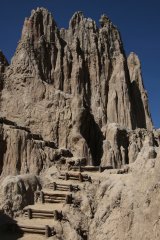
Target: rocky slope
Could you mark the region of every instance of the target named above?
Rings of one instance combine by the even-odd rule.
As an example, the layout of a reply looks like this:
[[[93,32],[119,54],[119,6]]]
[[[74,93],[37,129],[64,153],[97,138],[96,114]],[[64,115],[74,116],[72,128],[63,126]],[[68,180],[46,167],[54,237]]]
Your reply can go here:
[[[41,135],[36,134],[32,134],[29,129],[19,126],[15,123],[5,119],[6,118],[0,118],[0,146],[1,144],[0,153],[0,174],[2,178],[9,175],[25,174],[30,173],[39,175],[39,174],[58,162],[61,158],[65,157],[70,159],[73,155],[69,150],[65,149],[58,149],[53,141],[45,141]]]
[[[79,240],[93,239],[97,240],[101,239],[108,240],[124,240],[131,239],[136,240],[138,239],[143,240],[148,239],[159,240],[159,197],[160,199],[159,184],[160,179],[159,172],[159,155],[160,151],[159,147],[154,145],[152,138],[143,135],[143,147],[136,157],[135,161],[127,166],[127,171],[119,170],[115,169],[107,170],[101,173],[86,172],[91,176],[92,182],[83,182],[80,186],[80,191],[71,194],[77,202],[70,205],[63,205],[62,209],[64,220],[57,222],[53,222],[56,233],[51,239],[57,240],[60,239],[66,240],[70,239]],[[33,193],[37,188],[37,184],[41,186],[38,179],[31,174],[14,177],[7,177],[2,184],[3,195],[5,200],[3,208],[10,213],[18,214],[18,211],[27,204],[31,204],[33,200]],[[56,167],[53,166],[44,172],[43,178],[41,174],[41,183],[44,187],[51,182],[56,181],[58,175]],[[79,183],[73,182],[74,186]],[[28,192],[31,199],[27,197]],[[43,210],[45,204],[41,205]],[[55,207],[53,203],[50,208]],[[70,180],[68,184],[72,184]],[[21,239],[29,239],[25,237]]]
[[[133,164],[130,165],[129,173],[124,175],[111,175],[103,179],[95,195],[95,213],[94,218],[90,227],[90,239],[99,240],[97,239],[113,240],[117,239],[122,240],[127,239],[131,239],[135,240],[139,239],[144,240],[148,239],[159,240],[159,200],[160,196],[159,185],[159,153],[157,159],[150,155],[153,149],[147,141],[141,153]],[[155,149],[159,152],[159,148]]]
[[[64,207],[68,221],[57,223],[57,234],[52,239],[76,240],[97,239],[113,240],[138,239],[144,240],[151,239],[159,240],[159,233],[158,229],[159,219],[159,156],[160,132],[153,127],[148,105],[148,98],[143,83],[140,60],[136,54],[132,53],[126,57],[119,31],[105,15],[101,16],[99,28],[92,19],[84,17],[83,13],[77,11],[70,20],[68,29],[59,29],[51,14],[44,7],[33,10],[30,17],[25,19],[21,37],[10,65],[0,50],[0,181],[2,185],[0,192],[0,204],[11,217],[20,213],[23,207],[33,203],[34,193],[37,189],[43,187],[52,179],[52,175],[58,177],[61,171],[68,170],[70,166],[89,165],[96,165],[112,169],[99,173],[91,174],[92,183],[84,183],[80,192],[74,195],[82,202],[79,207],[68,206]],[[83,231],[88,234],[83,236]]]

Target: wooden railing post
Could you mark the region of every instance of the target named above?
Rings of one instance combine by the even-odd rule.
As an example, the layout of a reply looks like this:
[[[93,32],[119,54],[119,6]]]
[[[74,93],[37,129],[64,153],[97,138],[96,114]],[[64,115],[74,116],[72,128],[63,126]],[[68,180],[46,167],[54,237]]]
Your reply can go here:
[[[66,204],[71,204],[72,202],[72,194],[68,195],[66,197]]]
[[[55,181],[54,183],[53,181],[53,190],[55,191],[57,186]]]
[[[79,181],[82,182],[83,182],[83,176],[80,172],[79,174]]]
[[[31,219],[32,219],[32,209],[28,209],[27,212],[28,210],[28,218]]]
[[[59,214],[57,210],[55,210],[54,213],[54,220],[58,220],[59,218]]]
[[[65,173],[65,180],[68,180],[69,178],[69,177],[68,173]]]
[[[44,198],[44,194],[41,190],[41,202],[43,205],[45,201]]]
[[[69,205],[69,198],[67,194],[65,201],[67,205],[68,203]]]
[[[72,192],[72,188],[73,189],[71,184],[70,186],[69,184],[69,191]]]
[[[45,227],[45,234],[46,238],[49,238],[50,236],[50,228],[47,224]]]
[[[72,194],[70,194],[69,197],[69,203],[72,204]]]

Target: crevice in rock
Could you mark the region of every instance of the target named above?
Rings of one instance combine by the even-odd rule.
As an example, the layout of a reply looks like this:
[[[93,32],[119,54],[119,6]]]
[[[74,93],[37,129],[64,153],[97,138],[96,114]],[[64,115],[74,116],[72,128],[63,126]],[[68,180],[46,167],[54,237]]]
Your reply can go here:
[[[146,125],[146,117],[144,107],[144,105],[141,97],[142,97],[140,90],[135,80],[131,82],[131,98],[133,103],[134,109],[136,120],[136,126],[134,126],[140,128],[144,128],[148,127]]]
[[[103,154],[103,135],[98,125],[95,120],[93,115],[90,113],[88,109],[85,109],[82,114],[81,119],[81,121],[80,132],[86,141],[92,157],[92,165],[100,165],[102,156]]]
[[[110,61],[109,63],[108,69],[108,73],[107,80],[105,82],[105,91],[106,95],[105,108],[107,108],[109,91],[109,82],[111,78],[113,71],[113,67]],[[106,113],[106,120],[107,118],[107,111]]]
[[[64,49],[66,45],[66,43],[61,37],[60,39],[61,47],[60,52],[61,50],[60,57],[60,64],[61,72],[60,70],[61,74],[60,81],[61,79],[60,83],[60,87],[59,90],[63,91],[64,89],[64,71],[63,67],[64,61],[63,62],[64,56]]]
[[[118,148],[121,153],[121,159],[122,161],[123,159],[125,164],[127,164],[129,163],[128,152],[129,140],[126,130],[122,130],[118,129],[117,134],[117,142]],[[122,148],[124,152],[125,157],[124,155],[124,159],[125,158],[124,160],[123,158],[121,150]]]
[[[17,151],[18,151],[17,159],[16,168],[18,173],[20,173],[21,169],[21,161],[22,163],[21,155],[22,141],[21,136],[18,141],[17,149],[18,147]]]
[[[4,160],[4,154],[6,153],[7,147],[6,141],[3,139],[3,135],[1,133],[0,136],[0,147],[1,145],[0,150],[0,176],[3,170]]]
[[[84,60],[83,65],[83,70],[84,68],[83,72],[84,71],[83,75],[84,75],[83,79],[84,83],[83,82],[84,86],[83,88],[84,90],[84,105],[90,109],[91,103],[91,88],[90,77],[88,67],[87,61],[86,63]]]
[[[136,113],[134,109],[135,109],[134,100],[134,95],[131,83],[130,82],[130,76],[128,67],[127,63],[127,59],[125,57],[124,66],[124,70],[126,71],[124,71],[127,84],[128,88],[128,93],[130,94],[128,94],[131,105],[131,107],[132,111],[130,112],[131,116],[131,119],[132,129],[135,129],[137,125],[136,122]]]

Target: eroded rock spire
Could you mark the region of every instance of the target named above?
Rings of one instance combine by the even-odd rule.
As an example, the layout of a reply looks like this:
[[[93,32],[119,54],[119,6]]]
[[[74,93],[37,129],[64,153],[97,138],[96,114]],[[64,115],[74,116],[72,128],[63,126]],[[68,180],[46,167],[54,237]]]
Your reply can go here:
[[[138,57],[135,53],[132,52],[128,57],[127,62],[128,60],[128,65],[130,77],[131,85],[132,97],[135,114],[137,125],[138,126],[141,128],[147,128],[151,130],[153,126],[152,123],[151,116],[149,111],[148,98],[147,93],[144,87],[143,82],[141,69],[141,65],[140,61]]]
[[[115,123],[125,128],[131,129],[142,128],[152,129],[152,123],[148,108],[147,96],[143,87],[139,64],[137,58],[131,55],[127,61],[120,34],[118,30],[106,15],[102,15],[100,20],[101,28],[97,27],[96,22],[91,19],[84,16],[82,12],[76,12],[70,20],[68,29],[59,29],[56,24],[51,14],[45,8],[38,8],[32,12],[30,17],[25,20],[22,32],[22,36],[11,64],[5,74],[6,88],[2,91],[1,114],[4,116],[8,116],[13,120],[19,121],[32,130],[41,134],[46,140],[54,140],[58,146],[65,147],[69,147],[78,156],[86,157],[91,164],[100,164],[103,154],[103,144],[104,136],[101,130],[111,123]],[[136,61],[136,65],[131,63]]]

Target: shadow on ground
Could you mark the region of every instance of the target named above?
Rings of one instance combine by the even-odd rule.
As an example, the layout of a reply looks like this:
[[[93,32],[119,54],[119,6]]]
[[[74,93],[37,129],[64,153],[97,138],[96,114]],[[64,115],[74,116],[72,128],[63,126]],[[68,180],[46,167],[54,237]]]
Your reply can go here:
[[[23,234],[19,228],[15,220],[14,220],[5,214],[1,212],[0,213],[0,240],[17,240],[23,236]]]

